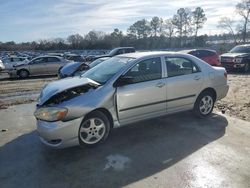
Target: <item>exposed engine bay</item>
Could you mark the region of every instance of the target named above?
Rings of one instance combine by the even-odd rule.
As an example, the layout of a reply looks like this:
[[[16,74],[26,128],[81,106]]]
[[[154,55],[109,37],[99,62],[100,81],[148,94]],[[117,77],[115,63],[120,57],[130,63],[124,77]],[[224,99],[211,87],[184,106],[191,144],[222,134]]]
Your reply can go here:
[[[92,89],[96,89],[98,87],[90,84],[86,84],[88,85],[79,86],[65,90],[53,96],[42,105],[51,105],[58,104],[71,99],[87,92]]]

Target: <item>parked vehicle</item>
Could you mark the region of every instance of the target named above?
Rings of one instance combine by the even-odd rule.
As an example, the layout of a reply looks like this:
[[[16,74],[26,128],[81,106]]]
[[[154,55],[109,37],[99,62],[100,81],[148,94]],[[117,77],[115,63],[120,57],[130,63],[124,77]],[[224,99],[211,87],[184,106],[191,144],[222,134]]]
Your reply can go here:
[[[221,64],[219,60],[219,57],[216,51],[208,49],[193,49],[189,50],[180,51],[182,52],[190,54],[201,59],[209,64],[213,66],[220,66]]]
[[[227,53],[221,55],[220,57],[221,65],[227,69],[240,69],[246,72],[250,71],[250,44],[245,44],[247,45],[240,45],[236,46]]]
[[[0,60],[0,72],[5,69],[5,67],[1,59]]]
[[[28,58],[27,57],[23,57],[11,56],[12,57],[7,57],[2,59],[2,61],[4,65],[4,69],[3,71],[5,72],[10,70],[14,68],[12,67],[17,65],[24,64],[25,64],[29,62]]]
[[[35,113],[34,114],[37,120],[37,130],[42,142],[47,145],[56,148],[62,148],[80,144],[84,146],[94,146],[106,140],[112,128],[118,127],[139,121],[188,110],[193,110],[195,114],[202,117],[206,117],[212,112],[215,101],[225,97],[229,88],[227,84],[227,74],[224,68],[220,67],[212,67],[196,57],[184,53],[150,52],[133,53],[116,56],[109,59],[89,70],[79,77],[75,77],[61,80],[49,83],[41,92]]]
[[[48,53],[45,55],[50,56],[54,56],[63,57],[65,55],[62,53],[50,52],[52,53]]]
[[[79,62],[84,62],[85,60],[81,55],[73,54],[67,54],[63,56],[65,57],[64,58],[70,61]]]
[[[109,57],[104,57],[95,60],[89,64],[87,64],[83,62],[79,62],[69,63],[64,66],[59,70],[58,77],[61,78],[71,77],[76,76],[81,74],[85,71],[99,64],[105,60],[109,59]]]
[[[55,56],[43,56],[32,59],[29,63],[23,64],[13,66],[13,69],[8,72],[10,76],[11,77],[15,77],[26,78],[32,75],[55,75],[57,74],[59,69],[69,62],[70,61],[68,61],[61,57]]]
[[[104,57],[111,57],[122,54],[129,53],[133,53],[135,52],[135,48],[133,47],[117,47],[119,48],[115,48],[112,50],[107,54],[106,54],[99,56],[92,57],[92,58],[91,60],[88,56],[88,60],[92,61],[99,58]]]

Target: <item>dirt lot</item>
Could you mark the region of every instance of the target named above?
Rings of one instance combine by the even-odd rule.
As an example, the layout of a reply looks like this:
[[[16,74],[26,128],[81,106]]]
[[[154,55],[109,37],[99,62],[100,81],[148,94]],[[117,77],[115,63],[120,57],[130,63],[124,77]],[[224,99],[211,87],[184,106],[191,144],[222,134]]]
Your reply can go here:
[[[218,101],[215,107],[215,108],[223,111],[227,114],[234,117],[237,117],[244,120],[250,121],[250,74],[242,74],[232,73],[228,75],[228,83],[230,87],[229,91],[226,97],[220,101]]]
[[[223,111],[230,116],[237,117],[244,120],[250,121],[250,74],[230,73],[228,76],[228,82],[230,86],[230,89],[227,97],[220,101],[218,101],[215,107],[216,110]],[[3,75],[0,79],[0,109],[3,109],[15,104],[29,103],[36,100],[41,89],[45,84],[49,82],[57,79],[56,77],[52,77],[34,78],[23,80],[10,80],[6,79]]]
[[[36,100],[39,94],[42,87],[46,84],[52,81],[58,79],[55,77],[47,77],[33,78],[21,80],[16,79],[14,80],[9,80],[6,75],[1,75],[0,78],[0,109],[5,109],[9,106],[19,104],[28,103],[32,102]]]

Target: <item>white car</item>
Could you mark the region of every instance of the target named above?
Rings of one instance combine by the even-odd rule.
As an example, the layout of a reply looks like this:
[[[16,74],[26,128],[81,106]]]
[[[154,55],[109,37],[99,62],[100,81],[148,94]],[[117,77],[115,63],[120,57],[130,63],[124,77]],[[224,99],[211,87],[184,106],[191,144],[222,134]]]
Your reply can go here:
[[[30,61],[25,57],[21,57],[11,56],[13,57],[9,57],[2,59],[3,66],[3,70],[4,72],[8,72],[8,70],[12,70],[14,68],[13,66],[24,64],[26,64]]]

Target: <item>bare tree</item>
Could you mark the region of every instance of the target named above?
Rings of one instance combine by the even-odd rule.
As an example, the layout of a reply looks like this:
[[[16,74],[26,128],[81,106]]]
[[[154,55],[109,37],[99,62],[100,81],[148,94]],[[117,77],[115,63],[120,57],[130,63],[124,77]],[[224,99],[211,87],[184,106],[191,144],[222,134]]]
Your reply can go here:
[[[144,38],[148,37],[148,36],[150,33],[151,28],[150,27],[148,21],[145,19],[141,19],[143,20],[140,20],[136,22],[128,28],[128,32],[129,34],[138,38]]]
[[[223,29],[227,31],[232,35],[234,39],[234,43],[237,44],[237,41],[235,33],[233,28],[234,26],[234,21],[228,17],[221,17],[218,23],[218,28],[219,28]]]
[[[67,37],[67,41],[71,44],[72,48],[78,49],[79,48],[81,43],[82,43],[83,39],[83,37],[79,34],[73,34],[75,35],[71,35]]]
[[[242,0],[241,2],[236,5],[236,11],[243,19],[242,36],[243,42],[245,43],[246,41],[247,27],[250,20],[249,18],[250,12],[250,0]]]
[[[165,35],[168,37],[169,41],[169,45],[171,48],[172,44],[172,40],[174,33],[174,26],[172,22],[172,19],[168,19],[166,20],[165,20],[163,28],[164,34]]]
[[[197,7],[192,13],[193,15],[193,19],[192,21],[195,28],[195,37],[197,37],[198,31],[198,30],[202,28],[207,19],[205,15],[204,11],[201,7]]]
[[[178,35],[179,33],[180,46],[182,46],[183,38],[184,35],[186,41],[186,38],[192,30],[191,29],[191,13],[190,9],[185,8],[181,8],[177,10],[177,14],[175,14],[172,21],[173,25],[175,25],[175,26],[177,30]]]
[[[156,16],[155,17],[154,16],[150,22],[151,29],[153,32],[153,34],[155,37],[159,34],[161,34],[163,22],[162,18],[160,18]]]

